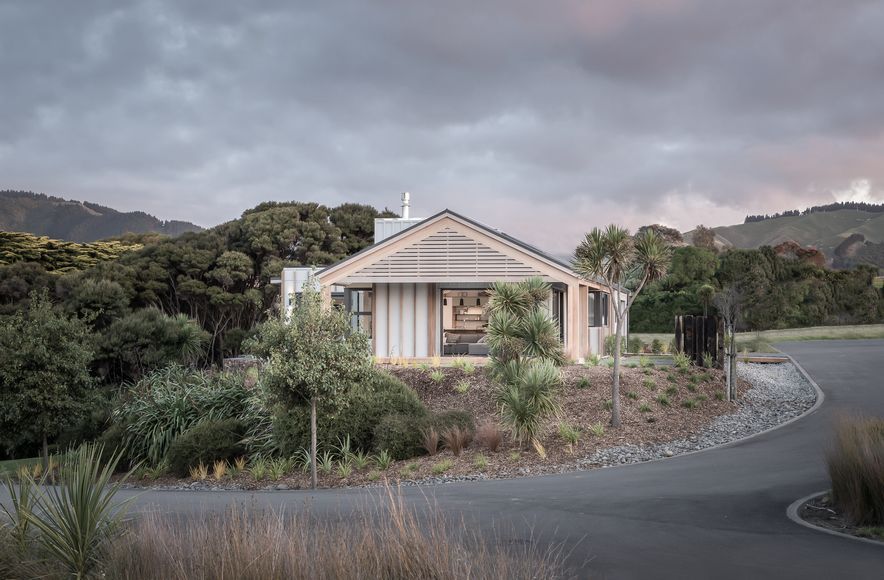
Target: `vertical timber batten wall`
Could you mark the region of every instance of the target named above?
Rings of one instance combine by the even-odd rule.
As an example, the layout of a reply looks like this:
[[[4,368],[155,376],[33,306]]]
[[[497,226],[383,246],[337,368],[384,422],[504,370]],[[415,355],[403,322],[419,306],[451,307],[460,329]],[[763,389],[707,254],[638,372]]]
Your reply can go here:
[[[431,298],[429,285],[425,283],[394,283],[392,284],[375,284],[374,306],[376,319],[375,356],[384,358],[389,357],[431,357],[435,349],[431,347],[431,337],[428,331],[429,321],[436,317],[431,311],[435,306],[435,301]]]

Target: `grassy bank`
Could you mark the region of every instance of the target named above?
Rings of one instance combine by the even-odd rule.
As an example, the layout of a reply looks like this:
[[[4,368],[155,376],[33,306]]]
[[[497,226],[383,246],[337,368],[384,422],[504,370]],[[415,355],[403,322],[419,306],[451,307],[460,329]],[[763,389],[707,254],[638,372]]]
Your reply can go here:
[[[41,459],[39,458],[24,458],[20,459],[8,460],[0,461],[0,476],[7,474],[13,474],[17,472],[21,466],[26,466],[29,468],[40,463]]]
[[[884,324],[867,325],[824,326],[738,333],[737,340],[740,350],[746,349],[752,352],[772,352],[776,350],[772,345],[777,342],[792,341],[821,340],[870,339],[877,339],[884,338]],[[634,333],[630,336],[639,338],[646,343],[650,343],[655,339],[668,344],[675,336],[671,333]]]

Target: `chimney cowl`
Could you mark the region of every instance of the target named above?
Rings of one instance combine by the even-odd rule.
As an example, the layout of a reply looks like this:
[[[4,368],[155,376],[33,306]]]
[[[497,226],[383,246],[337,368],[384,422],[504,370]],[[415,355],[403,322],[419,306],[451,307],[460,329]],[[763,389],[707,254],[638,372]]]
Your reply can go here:
[[[402,204],[401,216],[404,220],[409,218],[410,202],[410,192],[403,192],[401,196]]]

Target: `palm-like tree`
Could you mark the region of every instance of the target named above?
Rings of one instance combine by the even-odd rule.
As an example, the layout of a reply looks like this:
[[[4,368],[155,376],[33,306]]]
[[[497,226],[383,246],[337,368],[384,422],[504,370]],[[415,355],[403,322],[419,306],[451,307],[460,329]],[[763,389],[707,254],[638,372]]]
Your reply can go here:
[[[627,229],[612,224],[603,230],[595,228],[587,234],[575,252],[574,268],[583,278],[603,284],[612,295],[615,324],[614,361],[612,387],[612,426],[619,427],[621,423],[619,390],[621,341],[624,330],[624,321],[634,301],[644,286],[665,276],[671,261],[671,249],[664,239],[650,229],[632,238]]]

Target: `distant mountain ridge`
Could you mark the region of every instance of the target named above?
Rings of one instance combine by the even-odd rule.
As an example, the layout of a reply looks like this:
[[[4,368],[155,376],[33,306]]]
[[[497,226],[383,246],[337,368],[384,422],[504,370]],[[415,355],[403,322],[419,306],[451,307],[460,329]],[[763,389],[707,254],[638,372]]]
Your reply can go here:
[[[776,246],[788,242],[796,242],[802,246],[815,248],[823,252],[828,265],[835,268],[848,268],[858,264],[870,264],[884,269],[884,206],[857,203],[850,205],[850,209],[840,208],[838,204],[816,207],[813,211],[791,212],[769,216],[748,216],[745,223],[729,226],[713,227],[718,247],[755,248],[762,246]],[[692,232],[686,232],[685,237],[690,240]]]
[[[204,230],[200,226],[184,221],[173,220],[165,221],[141,211],[123,212],[94,203],[77,201],[26,191],[2,190],[0,194],[0,231],[23,232],[74,242],[85,243],[128,234],[157,233],[174,237],[186,232]]]

